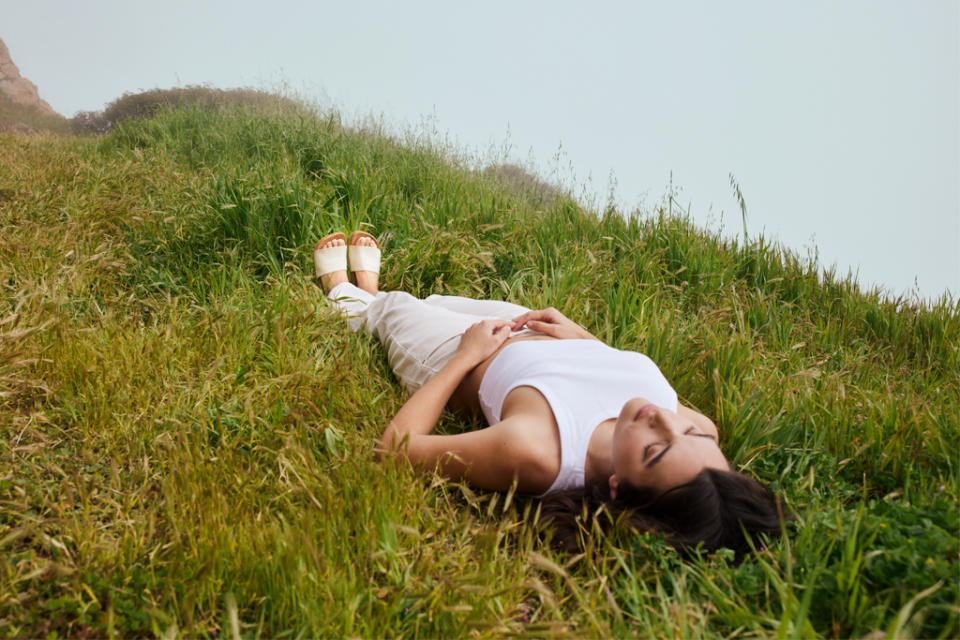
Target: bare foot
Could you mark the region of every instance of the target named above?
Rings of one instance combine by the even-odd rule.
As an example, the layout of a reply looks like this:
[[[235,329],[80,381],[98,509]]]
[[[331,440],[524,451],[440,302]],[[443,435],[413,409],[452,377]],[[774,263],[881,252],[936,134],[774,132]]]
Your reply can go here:
[[[360,270],[352,272],[356,280],[356,285],[361,289],[373,295],[377,294],[379,290],[378,285],[378,280],[379,276],[377,272]],[[366,246],[378,248],[379,246],[374,239],[367,236],[361,236],[355,240],[354,245],[359,246]]]
[[[325,275],[319,278],[321,286],[325,294],[329,292],[332,288],[340,284],[348,281],[348,275],[346,270],[338,270]],[[345,246],[345,241],[340,237],[336,237],[317,247],[319,249],[338,246]]]

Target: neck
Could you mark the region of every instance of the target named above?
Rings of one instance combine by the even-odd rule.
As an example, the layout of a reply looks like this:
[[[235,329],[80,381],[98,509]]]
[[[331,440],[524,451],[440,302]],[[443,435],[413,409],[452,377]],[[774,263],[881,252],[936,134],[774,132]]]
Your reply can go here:
[[[594,483],[607,484],[609,477],[613,474],[612,451],[613,436],[616,419],[608,419],[600,424],[594,431],[589,441],[585,465],[585,481],[588,485]]]

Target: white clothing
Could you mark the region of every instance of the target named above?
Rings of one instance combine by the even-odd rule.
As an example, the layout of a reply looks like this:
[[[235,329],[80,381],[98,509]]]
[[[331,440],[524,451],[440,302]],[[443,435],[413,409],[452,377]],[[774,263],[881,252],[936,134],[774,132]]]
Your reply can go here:
[[[500,422],[503,403],[510,391],[519,386],[529,386],[538,390],[550,405],[558,426],[561,445],[561,469],[551,486],[544,494],[584,486],[584,469],[589,441],[596,427],[605,420],[618,417],[624,404],[632,398],[643,397],[659,407],[673,411],[678,409],[678,395],[650,358],[640,353],[618,350],[593,339],[517,341],[505,347],[497,356],[486,371],[479,390],[480,404],[489,424]]]
[[[350,283],[343,283],[331,289],[327,296],[347,317],[351,330],[356,332],[363,328],[384,345],[391,367],[400,381],[411,394],[443,368],[456,351],[460,336],[472,325],[485,319],[512,319],[530,310],[524,307],[503,301],[477,300],[455,296],[432,295],[422,300],[402,291],[379,292],[375,297]],[[538,335],[531,330],[525,329],[511,334],[511,336]]]

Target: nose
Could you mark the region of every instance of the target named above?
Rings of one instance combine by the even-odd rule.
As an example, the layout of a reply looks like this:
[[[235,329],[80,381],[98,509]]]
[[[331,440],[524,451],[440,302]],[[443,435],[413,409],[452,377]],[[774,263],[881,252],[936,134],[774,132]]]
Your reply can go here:
[[[656,431],[664,433],[671,432],[670,426],[668,421],[659,407],[650,413],[650,425]]]
[[[651,431],[655,433],[658,437],[671,442],[680,435],[679,430],[667,411],[659,407],[655,407],[652,409],[647,409],[647,423]]]
[[[668,427],[667,422],[664,417],[660,408],[650,403],[642,407],[637,413],[637,418],[646,423],[651,430],[657,431],[661,431]]]

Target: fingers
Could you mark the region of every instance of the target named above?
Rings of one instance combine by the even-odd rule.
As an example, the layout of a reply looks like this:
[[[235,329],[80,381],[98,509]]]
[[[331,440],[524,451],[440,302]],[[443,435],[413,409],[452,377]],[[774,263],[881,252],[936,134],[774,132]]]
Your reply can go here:
[[[512,330],[517,330],[528,324],[530,321],[541,320],[544,316],[544,310],[536,310],[527,312],[515,318],[511,322]]]
[[[477,324],[482,326],[495,334],[501,331],[505,328],[508,328],[512,326],[511,321],[503,319],[490,319],[481,321]]]
[[[554,337],[559,337],[558,333],[559,327],[554,324],[537,320],[531,320],[526,323],[527,328],[540,333]]]
[[[523,327],[526,323],[529,317],[531,312],[528,312],[516,317],[511,320],[511,326],[512,330],[517,330]]]
[[[467,330],[471,333],[481,333],[486,334],[500,338],[504,340],[509,337],[511,329],[511,321],[502,319],[489,319],[477,322]]]
[[[552,306],[541,310],[533,310],[525,313],[515,318],[511,321],[513,330],[518,330],[524,326],[532,329],[531,322],[548,323],[558,323],[566,318]]]
[[[510,321],[504,320],[491,320],[485,322],[489,323],[487,326],[493,336],[501,338],[501,341],[509,338],[511,330],[511,325]]]
[[[473,362],[477,363],[488,357],[498,349],[510,337],[510,321],[501,319],[490,319],[478,322],[470,326],[461,338],[458,348],[458,352],[468,355]]]

